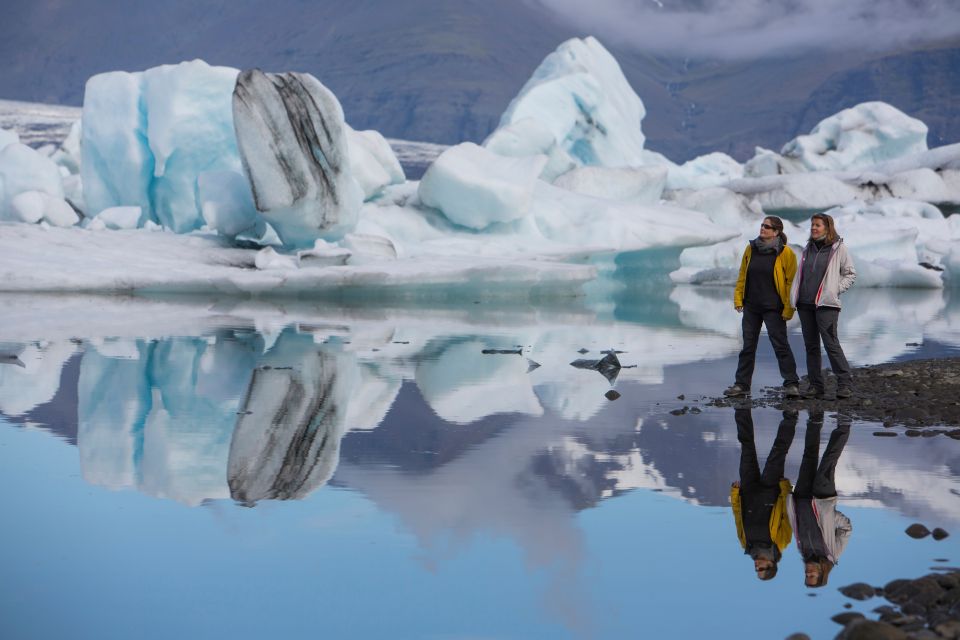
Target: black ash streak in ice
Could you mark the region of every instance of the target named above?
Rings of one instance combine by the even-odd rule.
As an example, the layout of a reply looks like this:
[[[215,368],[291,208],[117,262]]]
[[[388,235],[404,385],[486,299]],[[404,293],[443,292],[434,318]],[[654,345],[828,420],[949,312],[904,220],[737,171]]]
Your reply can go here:
[[[301,499],[328,481],[338,465],[340,443],[343,433],[343,407],[338,400],[337,358],[322,351],[304,353],[294,367],[261,366],[254,371],[231,442],[228,466],[228,483],[232,499],[250,506],[264,499]]]
[[[303,239],[333,232],[350,224],[362,197],[349,174],[349,156],[342,108],[334,95],[311,75],[291,72],[272,75],[253,68],[239,73],[233,95],[233,117],[238,146],[244,171],[250,183],[256,208],[275,228],[286,244],[311,244]]]

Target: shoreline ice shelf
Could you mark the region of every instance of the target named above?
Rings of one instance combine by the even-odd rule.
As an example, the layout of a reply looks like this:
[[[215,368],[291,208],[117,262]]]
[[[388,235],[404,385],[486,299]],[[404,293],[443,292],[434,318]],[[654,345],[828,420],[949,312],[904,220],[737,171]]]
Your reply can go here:
[[[420,181],[408,180],[391,144],[375,131],[353,131],[335,95],[312,75],[214,67],[198,60],[133,72],[110,72],[89,79],[81,118],[72,123],[62,144],[30,148],[29,126],[14,118],[23,135],[0,128],[0,247],[5,253],[0,289],[17,291],[212,292],[252,295],[431,295],[568,296],[581,294],[583,284],[611,272],[611,264],[642,264],[644,252],[667,256],[652,267],[631,270],[634,278],[669,278],[681,284],[731,284],[741,253],[764,215],[784,216],[792,242],[803,241],[805,220],[816,210],[834,214],[858,265],[858,286],[938,288],[960,282],[960,278],[960,143],[927,150],[925,124],[881,102],[863,103],[822,120],[811,132],[787,142],[779,153],[761,148],[744,165],[719,152],[678,165],[646,147],[641,125],[646,111],[613,58],[596,39],[589,37],[563,42],[532,74],[485,143],[409,149],[402,156],[427,168]],[[65,118],[60,112],[25,108],[25,117]]]

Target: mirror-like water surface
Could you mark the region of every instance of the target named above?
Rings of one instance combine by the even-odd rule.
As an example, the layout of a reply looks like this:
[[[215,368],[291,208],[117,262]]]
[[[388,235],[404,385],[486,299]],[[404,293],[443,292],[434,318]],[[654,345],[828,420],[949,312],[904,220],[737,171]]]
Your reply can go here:
[[[340,308],[311,303],[14,296],[0,299],[0,500],[4,506],[0,540],[0,636],[15,638],[98,637],[498,637],[785,637],[795,631],[831,638],[839,628],[828,619],[847,602],[835,589],[858,580],[878,585],[960,563],[957,538],[912,540],[902,532],[913,521],[955,532],[960,518],[960,442],[947,438],[875,438],[880,425],[851,422],[835,412],[718,409],[704,404],[731,382],[740,340],[727,289],[678,288],[662,296],[636,297],[608,307],[577,300],[545,307],[508,307],[482,301],[468,309]],[[848,357],[856,365],[956,354],[960,348],[960,307],[943,292],[853,291],[845,297],[840,329]],[[810,533],[803,511],[813,500],[850,524],[826,543],[836,562],[823,589],[808,589],[796,534],[773,553],[764,509],[781,499],[794,505],[795,531]],[[613,348],[624,366],[613,379],[569,363],[599,357]],[[769,344],[761,344],[754,386],[780,384]],[[758,581],[753,558],[777,555],[776,577]],[[791,324],[794,352],[802,353],[798,326]],[[866,613],[881,602],[853,603]]]

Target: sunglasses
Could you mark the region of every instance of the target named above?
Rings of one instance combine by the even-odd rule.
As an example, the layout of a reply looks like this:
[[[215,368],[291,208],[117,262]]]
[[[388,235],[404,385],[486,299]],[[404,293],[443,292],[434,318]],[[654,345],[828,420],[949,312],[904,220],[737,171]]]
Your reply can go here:
[[[764,223],[762,223],[761,226],[762,229],[773,230],[775,230],[775,227],[771,225]]]

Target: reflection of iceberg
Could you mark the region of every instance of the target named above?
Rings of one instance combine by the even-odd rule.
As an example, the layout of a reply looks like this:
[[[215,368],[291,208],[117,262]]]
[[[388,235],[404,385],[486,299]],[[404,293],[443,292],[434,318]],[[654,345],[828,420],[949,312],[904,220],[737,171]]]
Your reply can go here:
[[[0,364],[8,365],[0,367],[0,412],[12,416],[23,415],[38,405],[49,401],[55,395],[60,383],[61,370],[63,366],[76,350],[76,346],[66,340],[58,342],[32,344],[17,348],[15,353],[4,350],[5,359]]]
[[[286,330],[253,373],[230,444],[228,479],[231,498],[249,504],[266,499],[300,499],[328,481],[338,464],[340,440],[344,434],[348,395],[351,384],[343,379],[357,373],[355,367],[346,367],[346,358],[324,350],[317,350],[310,337]]]
[[[434,411],[442,418],[453,423],[466,424],[495,413],[513,412],[531,415],[541,415],[543,410],[533,391],[529,377],[527,360],[517,355],[483,355],[482,350],[492,346],[486,342],[478,340],[461,340],[445,345],[438,356],[425,358],[417,365],[416,380],[421,392]]]
[[[107,357],[99,350],[88,348],[81,362],[78,390],[78,442],[83,476],[88,482],[112,488],[135,487],[151,495],[169,498],[193,505],[211,498],[225,498],[228,494],[225,470],[238,401],[261,347],[256,335],[227,333],[210,340],[199,338],[170,338],[160,342],[130,341],[124,350],[116,342],[108,352],[123,353],[124,357]]]

